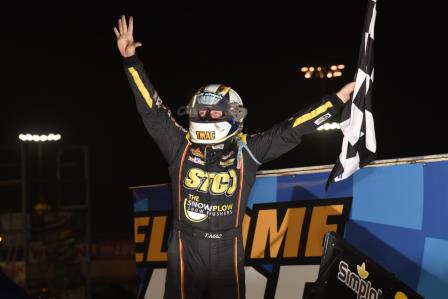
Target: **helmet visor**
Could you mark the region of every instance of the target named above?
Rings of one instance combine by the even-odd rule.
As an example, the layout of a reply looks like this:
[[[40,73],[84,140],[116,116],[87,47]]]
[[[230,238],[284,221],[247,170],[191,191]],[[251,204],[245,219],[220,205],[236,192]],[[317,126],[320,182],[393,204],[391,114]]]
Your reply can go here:
[[[195,100],[198,105],[218,106],[223,106],[224,108],[224,105],[223,104],[227,101],[223,101],[223,96],[213,93],[209,92],[205,92],[196,96]]]

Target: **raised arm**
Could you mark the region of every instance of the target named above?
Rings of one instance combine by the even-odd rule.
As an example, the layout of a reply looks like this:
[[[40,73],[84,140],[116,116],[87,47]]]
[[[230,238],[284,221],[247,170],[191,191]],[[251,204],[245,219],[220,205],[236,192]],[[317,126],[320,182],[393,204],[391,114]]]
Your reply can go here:
[[[354,87],[354,81],[345,86],[335,94],[327,95],[320,101],[300,111],[287,120],[275,125],[270,129],[264,132],[253,135],[248,137],[247,142],[250,149],[257,159],[262,163],[272,160],[278,157],[292,149],[300,143],[303,135],[308,134],[314,131],[321,125],[328,121],[339,112],[342,106],[350,99],[350,95],[353,91]]]
[[[118,21],[118,28],[114,27],[114,31],[117,37],[117,45],[120,52],[123,57],[125,72],[130,84],[136,100],[137,109],[141,116],[147,130],[157,144],[164,156],[170,164],[174,161],[185,137],[186,131],[179,125],[174,120],[169,109],[165,107],[149,79],[142,63],[136,55],[135,49],[143,44],[134,41],[133,36],[133,18],[130,17],[128,26],[124,15]]]

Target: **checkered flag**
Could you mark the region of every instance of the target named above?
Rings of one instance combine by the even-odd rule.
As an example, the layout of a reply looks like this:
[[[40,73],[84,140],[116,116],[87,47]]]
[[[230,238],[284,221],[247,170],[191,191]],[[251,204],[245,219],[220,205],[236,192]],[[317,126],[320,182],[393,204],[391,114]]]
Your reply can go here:
[[[376,0],[368,0],[367,10],[358,61],[358,68],[355,80],[355,89],[351,101],[344,108],[342,112],[340,126],[344,136],[340,155],[328,179],[326,186],[326,191],[332,183],[346,179],[359,169],[375,159],[376,153],[376,142],[373,115],[372,114],[372,90],[374,75],[373,45],[374,39],[374,29],[376,14]]]

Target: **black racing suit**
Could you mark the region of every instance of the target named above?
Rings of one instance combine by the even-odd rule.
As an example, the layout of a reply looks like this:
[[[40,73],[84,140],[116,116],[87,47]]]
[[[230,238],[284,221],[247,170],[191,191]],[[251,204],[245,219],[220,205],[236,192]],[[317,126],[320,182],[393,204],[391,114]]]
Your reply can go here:
[[[251,188],[255,181],[258,165],[255,160],[263,163],[279,157],[299,144],[303,135],[311,132],[338,112],[343,103],[335,94],[325,97],[321,101],[299,112],[289,119],[274,126],[265,132],[249,136],[241,134],[237,137],[215,146],[194,144],[189,140],[189,134],[171,118],[171,112],[165,107],[149,79],[140,60],[134,56],[124,59],[125,70],[135,96],[138,110],[149,133],[154,139],[169,164],[169,171],[172,187],[173,223],[168,248],[168,266],[164,298],[196,299],[201,298],[245,298],[244,256],[241,229],[247,201]],[[251,157],[248,150],[243,149],[241,159],[236,158],[239,149],[237,140],[243,140],[255,158]]]

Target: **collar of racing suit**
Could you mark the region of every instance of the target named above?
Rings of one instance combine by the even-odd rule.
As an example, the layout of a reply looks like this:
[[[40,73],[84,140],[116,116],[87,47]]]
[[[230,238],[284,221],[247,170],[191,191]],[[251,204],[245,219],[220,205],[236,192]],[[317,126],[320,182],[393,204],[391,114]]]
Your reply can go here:
[[[249,155],[256,164],[261,165],[262,163],[258,161],[251,151],[247,145],[246,136],[247,135],[240,132],[238,135],[234,136],[223,142],[218,144],[200,144],[192,143],[188,131],[186,138],[189,143],[193,144],[194,147],[200,148],[202,152],[206,153],[211,151],[213,153],[212,156],[220,156],[215,153],[219,152],[223,153],[224,152],[229,152],[231,147],[236,147],[237,152],[238,170],[240,166],[240,161],[242,157],[242,152],[244,148],[247,151]]]
[[[233,150],[237,151],[237,146],[236,139],[234,138],[230,138],[232,139],[227,140],[222,143],[216,144],[197,144],[193,143],[194,147],[199,147],[203,153],[207,155],[208,159],[212,161],[219,159],[222,155],[228,153]]]

